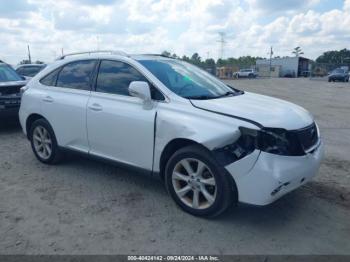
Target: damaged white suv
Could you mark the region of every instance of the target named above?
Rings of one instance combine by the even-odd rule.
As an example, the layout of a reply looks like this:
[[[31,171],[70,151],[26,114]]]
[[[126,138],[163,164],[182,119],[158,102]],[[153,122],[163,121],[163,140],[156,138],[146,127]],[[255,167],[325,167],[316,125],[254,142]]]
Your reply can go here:
[[[160,175],[174,201],[187,212],[200,216],[214,216],[222,212],[233,203],[242,202],[257,205],[266,205],[307,182],[316,174],[323,156],[323,146],[318,128],[311,114],[297,105],[271,97],[241,91],[229,86],[202,70],[185,62],[156,55],[127,55],[119,52],[113,53],[92,53],[66,56],[47,67],[31,80],[24,89],[20,111],[20,119],[23,130],[30,141],[35,156],[42,162],[48,164],[56,163],[68,149],[133,167]]]

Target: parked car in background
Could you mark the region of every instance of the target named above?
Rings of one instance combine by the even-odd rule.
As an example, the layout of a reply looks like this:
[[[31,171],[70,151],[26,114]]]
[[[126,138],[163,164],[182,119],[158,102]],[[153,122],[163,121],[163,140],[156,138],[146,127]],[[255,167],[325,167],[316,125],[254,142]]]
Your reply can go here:
[[[292,78],[296,77],[296,74],[294,70],[288,69],[284,71],[283,76],[284,77],[288,78]]]
[[[27,77],[33,77],[39,72],[46,67],[46,64],[24,64],[20,65],[17,65],[15,68],[16,71],[19,75]]]
[[[309,112],[297,105],[275,98],[238,90],[222,82],[208,73],[184,61],[155,55],[129,55],[122,53],[104,54],[89,52],[89,55],[66,56],[47,67],[30,81],[24,89],[20,111],[20,123],[31,144],[33,152],[37,159],[46,164],[58,163],[65,149],[133,167],[160,176],[173,200],[185,211],[198,216],[213,216],[219,214],[238,201],[256,205],[267,205],[309,181],[316,174],[323,156],[323,145],[317,125]]]
[[[242,69],[237,72],[236,73],[236,77],[239,78],[244,78],[242,77],[249,78],[254,78],[258,76],[257,72],[253,69]]]
[[[311,73],[310,71],[302,71],[300,75],[300,76],[304,77],[308,77],[312,74]]]
[[[346,70],[342,68],[337,68],[330,73],[328,77],[328,82],[333,82],[337,81],[348,82],[349,80],[349,72]]]
[[[20,105],[21,99],[21,88],[28,82],[22,76],[18,75],[16,71],[12,67],[5,63],[0,63],[0,117],[17,117]]]

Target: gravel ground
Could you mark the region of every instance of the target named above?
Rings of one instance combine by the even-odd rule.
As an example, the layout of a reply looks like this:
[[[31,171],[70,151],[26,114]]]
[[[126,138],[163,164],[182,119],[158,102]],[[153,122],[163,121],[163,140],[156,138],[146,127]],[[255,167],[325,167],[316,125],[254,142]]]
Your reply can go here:
[[[29,144],[16,123],[10,124],[0,120],[0,254],[195,254],[350,254],[350,173],[350,118],[350,83],[330,83],[305,79],[257,79],[253,80],[238,80],[230,82],[237,88],[278,97],[299,104],[312,112],[318,122],[326,144],[326,156],[318,175],[312,182],[293,192],[268,207],[239,206],[230,210],[222,216],[214,220],[201,219],[189,215],[177,208],[166,192],[159,180],[81,157],[75,156],[57,166],[47,166],[40,163],[35,159]]]

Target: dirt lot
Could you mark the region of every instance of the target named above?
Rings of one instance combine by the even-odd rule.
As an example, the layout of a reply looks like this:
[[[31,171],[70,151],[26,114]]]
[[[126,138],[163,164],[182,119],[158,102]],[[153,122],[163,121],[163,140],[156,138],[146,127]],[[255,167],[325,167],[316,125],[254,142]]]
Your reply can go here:
[[[76,157],[57,166],[46,166],[38,162],[32,153],[28,142],[22,134],[19,125],[0,123],[0,254],[191,254],[195,253],[204,254],[350,254],[350,113],[350,83],[330,83],[305,79],[256,79],[233,81],[233,85],[244,90],[270,95],[294,102],[310,110],[318,121],[326,146],[326,155],[318,175],[314,181],[295,191],[273,204],[263,208],[243,206],[233,209],[217,219],[213,220],[195,218],[178,209],[167,195],[160,181],[149,177],[83,158]]]

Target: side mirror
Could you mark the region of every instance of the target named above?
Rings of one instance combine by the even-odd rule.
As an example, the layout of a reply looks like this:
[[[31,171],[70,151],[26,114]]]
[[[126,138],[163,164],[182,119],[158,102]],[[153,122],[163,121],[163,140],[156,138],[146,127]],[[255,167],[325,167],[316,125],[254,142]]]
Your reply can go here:
[[[129,84],[129,88],[128,88],[130,96],[138,97],[144,101],[146,102],[150,102],[151,100],[151,95],[150,88],[148,83],[144,81],[134,81]]]

